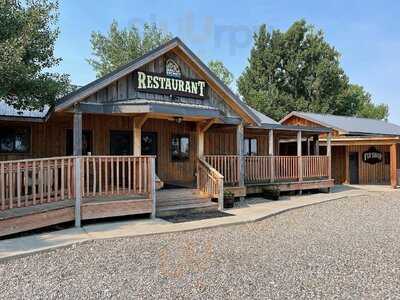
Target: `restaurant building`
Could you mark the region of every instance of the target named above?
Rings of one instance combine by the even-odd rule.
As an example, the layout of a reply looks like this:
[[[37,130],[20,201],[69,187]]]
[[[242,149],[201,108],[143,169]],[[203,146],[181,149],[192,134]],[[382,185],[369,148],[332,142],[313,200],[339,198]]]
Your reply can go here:
[[[63,222],[75,220],[76,226],[80,226],[82,220],[134,214],[150,214],[154,216],[179,209],[206,208],[223,209],[224,192],[229,191],[238,197],[267,190],[282,191],[300,191],[308,189],[329,189],[332,185],[330,140],[332,129],[322,125],[283,125],[249,107],[210,71],[206,65],[177,37],[137,59],[59,99],[54,106],[41,112],[17,111],[1,102],[0,110],[0,236]],[[281,156],[280,144],[294,140],[294,151]],[[318,138],[325,136],[326,152],[320,156]],[[312,141],[309,145],[314,151],[305,153],[303,147],[304,140]]]
[[[296,112],[292,112],[282,119],[280,123],[286,125],[323,127],[332,129],[332,176],[337,184],[387,185],[397,188],[398,184],[398,170],[400,134],[400,126],[384,121],[380,120],[323,114]],[[320,138],[321,147],[326,144],[326,135],[321,133]]]

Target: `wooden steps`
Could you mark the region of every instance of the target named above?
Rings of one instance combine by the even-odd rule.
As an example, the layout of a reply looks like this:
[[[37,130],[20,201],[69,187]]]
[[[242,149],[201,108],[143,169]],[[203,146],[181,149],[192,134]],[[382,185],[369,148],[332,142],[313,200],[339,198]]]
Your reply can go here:
[[[174,211],[186,209],[202,209],[200,208],[209,209],[217,209],[218,206],[216,202],[211,201],[210,197],[202,194],[196,189],[166,189],[157,192],[157,212]]]

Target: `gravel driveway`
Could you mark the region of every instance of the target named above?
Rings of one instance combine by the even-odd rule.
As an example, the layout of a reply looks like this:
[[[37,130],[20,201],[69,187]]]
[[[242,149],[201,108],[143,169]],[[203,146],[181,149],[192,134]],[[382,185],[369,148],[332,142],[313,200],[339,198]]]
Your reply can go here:
[[[175,299],[182,298],[224,299],[229,298],[297,298],[335,297],[342,298],[400,298],[400,192],[371,194],[374,196],[339,200],[291,211],[257,223],[183,233],[99,241],[0,263],[0,299],[23,298],[27,299],[54,298],[79,299],[84,298],[128,298],[132,299],[151,298]]]

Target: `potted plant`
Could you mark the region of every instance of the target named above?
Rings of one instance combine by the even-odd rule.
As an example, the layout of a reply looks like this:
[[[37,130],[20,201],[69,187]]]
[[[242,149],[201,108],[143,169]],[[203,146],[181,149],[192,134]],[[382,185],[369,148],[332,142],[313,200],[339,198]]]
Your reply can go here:
[[[234,206],[234,199],[235,201],[234,193],[229,191],[224,191],[224,208],[233,208]]]
[[[279,200],[280,195],[280,191],[278,187],[274,186],[270,186],[272,187],[264,188],[263,190],[263,194],[264,198],[275,200]]]

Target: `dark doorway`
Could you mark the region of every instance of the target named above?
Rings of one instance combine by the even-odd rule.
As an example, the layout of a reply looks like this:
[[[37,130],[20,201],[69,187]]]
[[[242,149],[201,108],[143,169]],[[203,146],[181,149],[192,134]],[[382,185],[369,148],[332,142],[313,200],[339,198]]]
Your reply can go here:
[[[92,132],[93,131],[84,129],[83,131],[82,129],[82,155],[94,154],[93,153],[93,143]],[[68,156],[73,155],[73,130],[71,129],[67,129],[66,134],[66,155]]]
[[[157,156],[157,133],[155,132],[142,132],[141,137],[141,154],[144,155],[148,155]],[[156,167],[156,174],[158,170],[157,165],[157,158],[156,160],[156,164],[155,169]]]
[[[359,168],[358,153],[356,152],[350,152],[349,155],[349,166],[350,180],[350,184],[358,184],[359,182]]]
[[[133,154],[132,145],[132,131],[110,131],[110,154],[113,155],[131,155]]]

